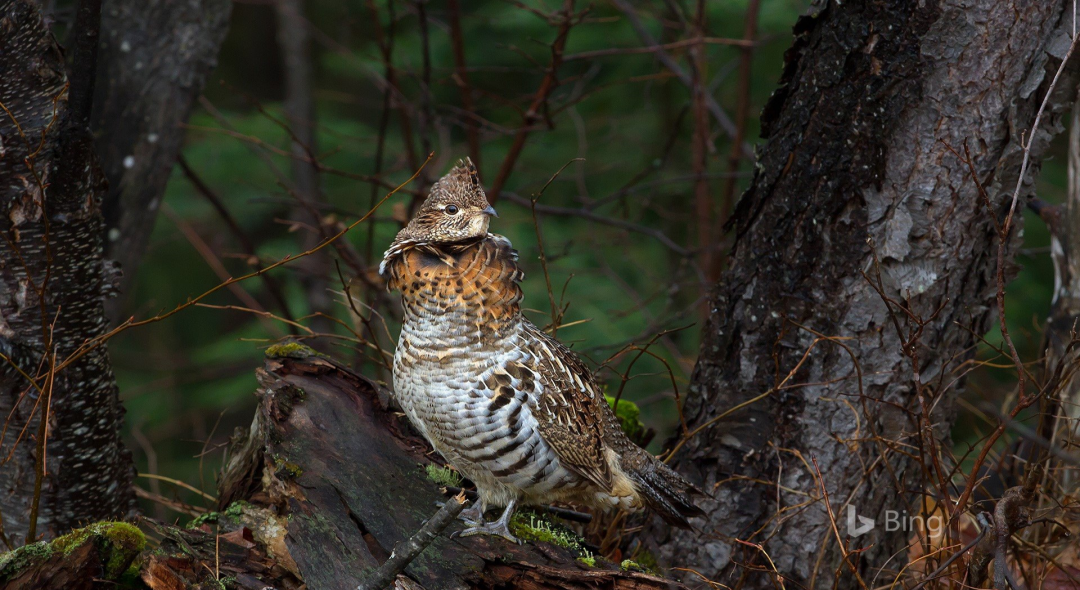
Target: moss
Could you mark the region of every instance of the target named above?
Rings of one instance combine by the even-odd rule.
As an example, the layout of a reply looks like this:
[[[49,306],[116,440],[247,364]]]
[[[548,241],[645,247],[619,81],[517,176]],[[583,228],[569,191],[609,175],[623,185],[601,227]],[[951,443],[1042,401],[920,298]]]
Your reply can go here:
[[[512,517],[509,528],[513,534],[523,541],[546,542],[567,549],[580,558],[587,558],[595,565],[595,556],[584,546],[584,540],[572,530],[554,521],[547,514],[540,514],[526,509],[517,511]]]
[[[324,357],[326,356],[310,347],[295,341],[287,341],[272,345],[265,349],[264,353],[267,358],[286,358],[303,359],[313,356]]]
[[[630,559],[624,559],[620,564],[620,568],[625,571],[643,572],[646,571],[644,567],[637,563],[637,562]]]
[[[627,436],[633,440],[637,440],[644,432],[646,427],[640,420],[640,408],[634,403],[625,399],[619,399],[616,408],[615,397],[604,394],[609,405],[613,408],[620,423],[622,429]]]
[[[631,562],[641,568],[645,572],[659,575],[661,571],[659,564],[655,556],[650,552],[646,550],[640,550],[633,556],[634,560]],[[631,560],[625,560],[624,562]]]
[[[103,577],[108,580],[115,580],[121,577],[145,547],[146,539],[142,532],[131,524],[123,522],[99,522],[57,538],[50,543],[52,550],[68,555],[77,548],[88,542],[93,542],[102,561]]]
[[[115,523],[105,523],[107,527],[103,536],[108,542],[98,547],[102,553],[106,579],[117,579],[124,573],[146,546],[146,539],[142,532],[137,528],[127,523],[117,522]]]
[[[588,557],[578,557],[577,561],[591,568],[596,568],[596,559],[593,555]]]
[[[294,480],[300,477],[303,473],[303,469],[298,465],[288,461],[279,454],[275,453],[271,457],[273,461],[277,477],[284,480]]]
[[[247,502],[240,500],[242,501],[236,501],[232,503],[226,508],[222,514],[227,517],[234,519],[240,518],[244,513],[245,509],[250,508],[254,508],[254,506]]]
[[[425,469],[428,478],[437,484],[444,487],[460,487],[463,477],[458,473],[449,467],[441,466],[433,464],[426,464]]]
[[[8,580],[12,575],[21,571],[30,565],[47,559],[52,556],[54,549],[48,542],[37,542],[0,555],[0,581]]]
[[[213,511],[201,515],[190,521],[186,526],[187,529],[196,529],[205,524],[216,523],[220,520],[221,514],[215,511]]]
[[[145,587],[141,582],[141,573],[142,559],[136,558],[116,581],[117,586],[121,588],[141,588]]]

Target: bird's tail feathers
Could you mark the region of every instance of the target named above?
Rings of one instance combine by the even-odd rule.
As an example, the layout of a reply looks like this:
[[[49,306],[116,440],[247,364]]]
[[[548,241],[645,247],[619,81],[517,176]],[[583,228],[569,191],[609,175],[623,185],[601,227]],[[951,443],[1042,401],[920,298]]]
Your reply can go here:
[[[705,494],[676,472],[644,450],[640,450],[641,456],[635,461],[631,461],[632,465],[625,465],[627,474],[637,485],[638,491],[648,507],[671,525],[683,528],[691,528],[688,518],[704,515],[704,511],[693,503],[692,496]]]

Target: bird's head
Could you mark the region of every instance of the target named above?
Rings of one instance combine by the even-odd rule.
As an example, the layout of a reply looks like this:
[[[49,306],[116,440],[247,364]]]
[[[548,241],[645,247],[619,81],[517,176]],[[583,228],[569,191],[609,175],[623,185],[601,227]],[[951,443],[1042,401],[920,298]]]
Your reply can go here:
[[[498,215],[490,205],[480,184],[476,169],[470,159],[459,160],[455,167],[432,186],[429,195],[406,227],[399,233],[398,238],[435,244],[457,242],[485,236],[488,230],[490,217]]]

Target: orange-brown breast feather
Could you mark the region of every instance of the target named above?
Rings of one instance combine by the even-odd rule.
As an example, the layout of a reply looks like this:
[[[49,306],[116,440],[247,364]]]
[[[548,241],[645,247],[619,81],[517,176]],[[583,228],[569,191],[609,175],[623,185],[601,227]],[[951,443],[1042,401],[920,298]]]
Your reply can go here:
[[[505,238],[490,235],[482,240],[436,246],[425,244],[407,244],[388,264],[388,288],[400,290],[406,301],[419,295],[434,297],[447,303],[447,309],[458,309],[499,324],[515,321],[520,316],[518,304],[522,296],[519,284],[524,275],[517,265],[517,254]]]

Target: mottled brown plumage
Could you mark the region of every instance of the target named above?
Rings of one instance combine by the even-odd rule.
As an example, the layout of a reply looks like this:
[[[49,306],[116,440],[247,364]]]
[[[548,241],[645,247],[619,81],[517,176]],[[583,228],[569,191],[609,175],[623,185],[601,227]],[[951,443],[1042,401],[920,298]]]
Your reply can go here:
[[[446,459],[477,485],[480,501],[465,517],[472,526],[462,534],[494,534],[513,539],[506,525],[516,505],[571,501],[606,509],[616,507],[633,510],[649,506],[671,523],[687,526],[687,518],[701,513],[688,497],[696,491],[693,486],[626,438],[590,370],[574,353],[526,319],[520,311],[522,271],[508,239],[487,232],[489,218],[495,214],[487,202],[471,162],[463,161],[436,184],[416,215],[388,249],[380,269],[390,288],[401,291],[405,315],[394,363],[395,396],[411,421]],[[500,519],[492,523],[483,523],[483,512],[487,506],[506,506]]]

